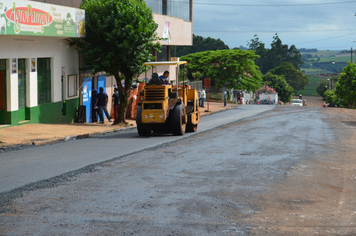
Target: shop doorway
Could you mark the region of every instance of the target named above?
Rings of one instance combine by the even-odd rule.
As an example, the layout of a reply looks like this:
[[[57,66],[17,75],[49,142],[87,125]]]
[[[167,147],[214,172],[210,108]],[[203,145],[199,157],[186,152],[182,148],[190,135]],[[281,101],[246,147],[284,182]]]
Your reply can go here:
[[[18,121],[20,122],[26,120],[26,59],[18,59]]]
[[[0,124],[6,124],[7,119],[6,104],[6,60],[0,60]]]

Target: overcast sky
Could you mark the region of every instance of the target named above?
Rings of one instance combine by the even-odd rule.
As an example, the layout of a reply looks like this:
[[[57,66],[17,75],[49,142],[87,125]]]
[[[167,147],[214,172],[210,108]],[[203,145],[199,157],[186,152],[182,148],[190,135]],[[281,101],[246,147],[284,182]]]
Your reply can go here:
[[[319,50],[339,50],[356,48],[356,42],[351,42],[351,40],[356,40],[356,1],[340,0],[229,0],[193,0],[193,34],[205,37],[219,38],[223,41],[231,48],[242,46],[247,46],[247,41],[250,41],[256,33],[260,40],[264,43],[266,48],[269,48],[275,34],[277,33],[283,44],[294,45],[298,48],[316,48]]]

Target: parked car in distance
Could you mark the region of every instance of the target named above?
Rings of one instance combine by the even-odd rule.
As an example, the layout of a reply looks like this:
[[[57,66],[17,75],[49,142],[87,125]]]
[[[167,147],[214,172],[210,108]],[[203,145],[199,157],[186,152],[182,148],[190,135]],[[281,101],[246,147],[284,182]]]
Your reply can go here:
[[[325,106],[330,107],[337,107],[337,105],[333,103],[329,103]]]
[[[291,103],[292,106],[303,106],[303,101],[299,99],[293,99]]]

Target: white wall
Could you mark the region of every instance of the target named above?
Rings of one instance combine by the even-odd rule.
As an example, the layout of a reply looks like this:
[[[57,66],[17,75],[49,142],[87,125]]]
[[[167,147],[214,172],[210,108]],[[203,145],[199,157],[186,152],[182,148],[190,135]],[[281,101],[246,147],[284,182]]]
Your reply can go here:
[[[192,22],[186,21],[182,19],[177,18],[163,15],[155,14],[153,14],[154,18],[154,20],[158,25],[158,27],[156,31],[159,37],[165,38],[163,36],[163,32],[165,27],[165,23],[169,21],[170,42],[161,41],[159,42],[163,45],[168,45],[187,46],[191,46],[193,42],[193,26]]]
[[[242,103],[246,105],[246,101],[248,101],[252,100],[252,98],[251,94],[247,93],[245,93],[243,94]]]
[[[8,86],[7,95],[7,110],[10,111],[18,110],[18,74],[16,73],[17,74],[9,74],[11,75],[7,76],[9,79],[8,83],[7,81]],[[11,69],[10,68],[10,73],[11,73]],[[11,91],[10,94],[8,91]]]
[[[259,96],[259,100],[270,99],[272,100],[270,101],[275,101],[276,105],[278,102],[278,93],[274,94],[274,93],[270,94],[260,94]]]
[[[52,82],[51,84],[52,92],[51,96],[52,102],[56,102],[61,101],[62,97],[61,78],[61,68],[65,66],[65,90],[67,87],[67,75],[74,74],[79,74],[78,55],[74,47],[69,45],[69,42],[65,39],[53,37],[15,36],[9,36],[1,35],[0,53],[0,59],[7,59],[7,64],[8,68],[7,73],[7,107],[8,111],[18,110],[18,77],[17,73],[12,73],[12,58],[16,58],[18,63],[18,58],[24,58],[27,60],[26,64],[28,67],[26,70],[27,74],[26,83],[26,90],[27,94],[26,101],[26,105],[29,107],[37,106],[37,58],[51,58],[51,64]],[[31,58],[36,58],[36,72],[31,72],[30,66]]]
[[[26,73],[27,71],[26,86],[26,92],[27,96],[26,101],[26,106],[28,107],[32,107],[37,106],[38,102],[38,98],[37,93],[38,89],[37,84],[37,67],[35,72],[31,72],[31,59],[29,60],[27,60],[27,66]],[[37,62],[36,65],[37,66]]]
[[[70,42],[64,39],[62,39],[59,43],[60,56],[61,62],[58,75],[60,75],[60,77],[58,81],[59,85],[58,84],[59,88],[61,85],[61,81],[60,81],[62,73],[62,66],[64,69],[64,99],[68,99],[68,76],[71,75],[78,75],[77,88],[79,89],[80,84],[79,79],[79,56],[76,50],[75,51],[75,46],[70,46]],[[61,93],[58,93],[56,98],[57,102],[61,100]],[[76,96],[79,96],[80,91],[78,91]],[[75,97],[70,97],[73,98]]]

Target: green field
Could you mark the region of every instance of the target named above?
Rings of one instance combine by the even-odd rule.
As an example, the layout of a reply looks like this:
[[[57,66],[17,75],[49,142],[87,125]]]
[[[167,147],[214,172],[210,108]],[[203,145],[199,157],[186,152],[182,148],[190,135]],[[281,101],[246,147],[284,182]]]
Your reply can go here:
[[[338,57],[321,57],[319,62],[346,62],[351,61],[351,56],[342,56]],[[354,60],[355,58],[356,60],[356,58],[353,57],[353,62]]]
[[[308,76],[309,78],[309,83],[304,88],[304,90],[299,90],[296,94],[308,95],[313,96],[320,96],[317,93],[316,88],[318,84],[318,82],[322,80],[323,79],[322,77],[314,76]]]
[[[342,69],[348,61],[351,61],[351,55],[343,54],[339,54],[339,51],[319,51],[317,52],[309,52],[311,53],[305,52],[300,54],[307,54],[316,55],[320,57],[320,59],[314,58],[303,62],[307,65],[309,64],[313,65],[309,68],[301,68],[301,71],[309,77],[309,81],[308,85],[306,85],[304,90],[297,91],[296,95],[297,94],[316,96],[319,96],[316,91],[317,86],[319,81],[324,78],[315,75],[321,75],[331,73],[340,73]],[[356,55],[353,56],[353,61],[356,61]]]
[[[320,69],[308,68],[302,68],[301,70],[304,74],[309,75],[316,75],[320,74],[329,73],[327,72],[329,71]]]
[[[335,55],[336,55],[340,52],[338,51],[332,51],[322,50],[318,50],[318,52],[301,52],[302,56],[304,54],[310,54],[314,56],[317,55],[319,57],[329,57]]]

